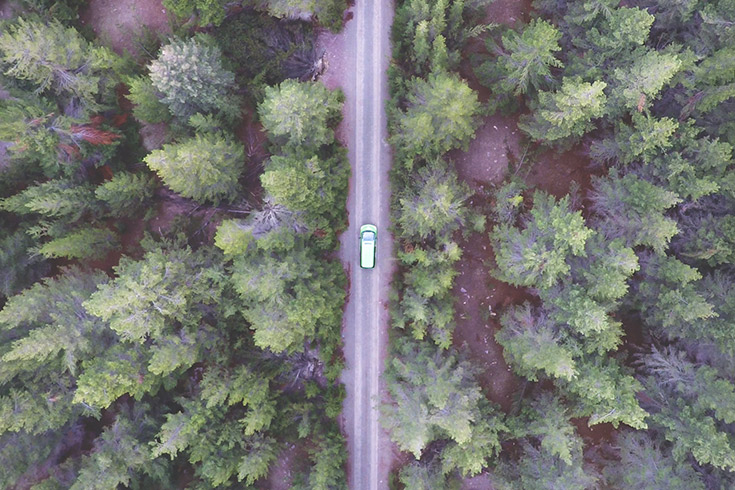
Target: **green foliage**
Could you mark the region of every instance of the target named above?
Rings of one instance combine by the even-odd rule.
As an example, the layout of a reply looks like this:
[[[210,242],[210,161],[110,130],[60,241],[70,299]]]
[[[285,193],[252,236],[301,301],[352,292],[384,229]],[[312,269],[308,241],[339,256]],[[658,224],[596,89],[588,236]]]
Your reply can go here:
[[[248,10],[228,16],[219,28],[212,33],[224,55],[234,67],[237,85],[247,90],[249,98],[262,100],[264,87],[277,85],[285,79],[290,78],[302,80],[309,79],[321,70],[321,54],[315,48],[315,34],[311,23],[295,20],[283,20]]]
[[[346,488],[346,476],[344,471],[344,467],[347,461],[347,455],[344,449],[345,442],[343,437],[340,433],[335,431],[327,434],[319,443],[316,449],[310,452],[310,456],[313,463],[309,473],[306,488],[313,490],[327,490],[335,488]]]
[[[670,240],[678,232],[675,220],[664,216],[667,210],[681,201],[676,194],[652,184],[632,174],[626,174],[621,177],[615,170],[611,170],[606,178],[593,177],[593,189],[589,197],[593,204],[592,209],[597,215],[593,225],[609,239],[622,238],[627,246],[634,247],[641,245],[651,247],[657,254],[662,254],[667,250]]]
[[[61,237],[52,239],[41,246],[37,251],[46,258],[59,258],[61,257],[73,259],[101,259],[109,252],[114,249],[119,245],[118,239],[115,233],[108,229],[89,226],[84,226]]]
[[[643,380],[647,393],[656,403],[654,412],[651,416],[652,423],[663,432],[666,440],[672,443],[672,455],[679,465],[691,454],[699,464],[709,464],[732,472],[735,467],[734,449],[735,440],[729,430],[723,428],[722,423],[729,424],[735,420],[735,389],[730,381],[719,377],[715,370],[706,366],[698,367],[687,359],[685,353],[674,348],[657,349],[653,347],[650,353],[640,356],[639,361],[642,370],[647,376]]]
[[[226,7],[226,3],[222,0],[164,0],[163,5],[167,10],[179,18],[186,19],[193,16],[197,18],[197,24],[201,26],[213,25],[218,27],[224,20],[227,12]]]
[[[670,337],[687,336],[687,332],[699,328],[699,323],[715,316],[714,308],[697,289],[694,283],[702,277],[696,269],[685,264],[673,257],[646,255],[641,256],[641,276],[637,285],[635,298],[644,320],[649,327]]]
[[[286,351],[291,352],[303,350],[305,341],[321,331],[330,331],[341,323],[344,292],[341,287],[344,280],[344,273],[339,263],[327,263],[316,258],[313,253],[303,250],[295,250],[286,255],[265,253],[235,261],[231,273],[232,281],[243,302],[242,313],[254,331],[253,338],[255,345],[263,349],[269,349],[276,353]]]
[[[513,435],[518,438],[534,438],[538,440],[542,450],[560,458],[566,464],[573,465],[573,455],[578,449],[579,440],[574,426],[570,421],[570,415],[561,400],[556,396],[548,392],[540,392],[526,407],[525,404],[517,418],[508,421]]]
[[[578,360],[578,375],[564,384],[564,388],[571,394],[574,404],[574,416],[589,416],[588,425],[592,426],[601,423],[610,423],[617,428],[621,422],[636,429],[647,429],[646,420],[650,413],[640,407],[636,394],[643,389],[641,383],[627,372],[616,360],[599,356],[586,356]]]
[[[449,348],[452,342],[452,332],[454,324],[454,311],[451,290],[456,271],[453,265],[461,258],[461,250],[457,243],[446,239],[442,239],[432,247],[413,245],[411,251],[399,251],[397,255],[402,264],[408,268],[403,279],[404,287],[403,296],[394,315],[393,323],[396,328],[410,328],[412,336],[420,341],[428,333],[437,345],[444,349]]]
[[[436,160],[417,170],[410,182],[402,191],[398,193],[397,222],[401,229],[402,236],[415,240],[425,240],[431,238],[448,237],[466,222],[469,213],[464,203],[470,196],[469,187],[465,184],[458,181],[456,174],[444,160]]]
[[[484,398],[474,378],[474,371],[467,362],[459,361],[454,353],[438,350],[429,344],[405,341],[398,345],[398,351],[386,371],[387,387],[395,403],[382,406],[383,423],[390,433],[391,438],[402,450],[409,451],[418,459],[428,444],[437,439],[450,439],[455,443],[449,446],[447,462],[449,469],[459,467],[462,472],[474,474],[487,464],[487,458],[499,449],[498,433],[505,428],[492,412],[482,412]],[[476,452],[482,447],[482,453]]]
[[[718,192],[727,186],[726,181],[727,170],[732,162],[732,146],[718,139],[700,135],[702,130],[691,123],[681,124],[671,118],[656,118],[635,113],[632,118],[633,126],[619,125],[614,141],[608,140],[597,142],[593,147],[593,154],[604,159],[610,159],[634,167],[640,167],[636,172],[654,183],[668,188],[683,197],[689,197],[694,200]]]
[[[641,56],[627,69],[618,68],[612,72],[616,83],[610,87],[610,97],[611,113],[615,113],[615,109],[619,107],[632,111],[639,107],[642,99],[648,103],[656,98],[664,87],[670,82],[683,65],[677,54],[661,53],[651,50]]]
[[[442,490],[446,488],[446,479],[439,465],[437,464],[436,459],[427,464],[417,461],[413,461],[402,467],[399,473],[399,480],[404,486],[406,490]]]
[[[29,81],[38,86],[39,92],[51,90],[60,97],[72,97],[86,108],[93,111],[99,109],[100,96],[104,93],[108,83],[113,85],[115,81],[110,75],[115,63],[114,55],[107,48],[91,46],[74,28],[63,26],[57,19],[46,24],[19,18],[17,23],[10,25],[0,37],[0,50],[3,60],[9,67],[5,73],[16,78]]]
[[[62,218],[66,221],[71,222],[80,220],[85,214],[94,210],[97,205],[91,186],[83,184],[80,185],[70,180],[58,179],[31,186],[13,196],[0,201],[0,206],[3,210],[12,212],[22,215],[37,214],[47,218]]]
[[[438,72],[437,68],[456,70],[461,58],[461,52],[467,40],[481,33],[488,26],[480,25],[475,26],[470,20],[481,11],[484,2],[478,1],[467,2],[463,0],[413,0],[399,2],[393,24],[394,59],[403,63],[403,68],[407,73],[424,76],[431,72]]]
[[[102,434],[96,438],[94,450],[88,455],[82,457],[81,466],[76,479],[70,487],[71,490],[104,489],[115,488],[120,485],[129,486],[140,481],[143,472],[155,475],[160,472],[151,458],[150,450],[145,443],[145,439],[150,436],[154,426],[153,421],[144,414],[149,408],[146,404],[141,404],[133,410],[125,409],[118,413],[114,422],[103,430]]]
[[[274,204],[281,205],[293,212],[303,214],[301,218],[311,229],[320,228],[328,231],[330,222],[334,223],[339,215],[337,204],[344,201],[346,194],[349,169],[343,151],[337,151],[335,155],[327,159],[299,154],[287,154],[283,156],[274,156],[269,159],[260,178],[263,186]]]
[[[241,144],[227,139],[219,133],[210,133],[204,135],[200,134],[176,144],[165,144],[162,149],[151,152],[145,159],[145,163],[158,174],[166,185],[183,196],[202,202],[210,201],[217,204],[223,200],[233,200],[240,190],[238,179],[242,171],[244,159],[244,150]]]
[[[542,371],[550,378],[571,379],[578,374],[573,351],[561,344],[561,336],[558,328],[544,311],[533,307],[529,303],[525,303],[520,307],[515,307],[506,312],[501,319],[502,329],[496,333],[495,337],[498,343],[504,347],[503,356],[516,373],[533,381],[538,380],[538,373]]]
[[[95,189],[95,195],[97,199],[105,203],[111,215],[116,217],[127,216],[132,216],[142,211],[143,207],[152,199],[155,186],[155,181],[151,176],[141,173],[120,172],[114,175],[112,179],[104,182]]]
[[[30,286],[49,271],[50,266],[43,258],[31,252],[33,241],[23,230],[18,230],[3,237],[0,241],[0,295],[8,297],[19,292],[23,289]]]
[[[568,464],[559,457],[542,448],[540,449],[529,443],[524,442],[521,447],[522,451],[519,462],[505,461],[498,466],[492,480],[494,487],[500,490],[538,490],[562,488],[569,490],[586,490],[590,488],[594,488],[598,477],[593,467],[584,465],[581,447],[582,441],[578,439],[577,447],[574,453],[572,463]]]
[[[651,437],[651,433],[644,431],[634,431],[628,430],[618,433],[615,443],[616,458],[607,460],[603,474],[605,483],[614,488],[635,488],[643,490],[657,490],[663,488],[674,490],[702,490],[706,488],[702,480],[702,476],[693,469],[690,465],[677,463],[672,457],[670,450]]]
[[[486,41],[488,50],[498,57],[486,61],[476,69],[483,84],[489,87],[496,103],[502,106],[512,102],[511,97],[529,93],[535,93],[553,86],[552,68],[561,68],[563,64],[556,56],[561,49],[559,42],[562,35],[555,26],[541,19],[534,19],[519,33],[510,29],[502,35],[500,46],[490,40]]]
[[[15,432],[7,433],[0,437],[0,486],[8,488],[14,485],[17,480],[40,461],[44,461],[58,446],[67,434],[63,431],[49,432],[40,437],[23,432]]]
[[[467,147],[474,134],[478,124],[477,117],[480,111],[480,104],[476,94],[466,83],[456,75],[441,72],[429,75],[427,79],[414,78],[409,82],[406,109],[397,116],[393,129],[392,143],[399,149],[402,154],[409,157],[420,156],[428,159],[439,156],[454,148]]]
[[[224,221],[218,226],[214,244],[222,250],[225,255],[234,257],[246,253],[250,244],[253,240],[252,232],[238,220],[229,219]]]
[[[124,339],[140,343],[151,337],[156,338],[179,327],[196,328],[203,314],[193,305],[213,303],[218,299],[218,286],[221,280],[219,266],[216,261],[216,256],[204,248],[196,252],[186,248],[169,248],[157,247],[148,251],[141,261],[123,257],[115,268],[117,277],[111,282],[102,286],[84,304],[86,310],[110,323],[110,327]]]
[[[596,232],[586,227],[580,212],[571,211],[568,196],[558,201],[548,194],[538,191],[534,194],[533,205],[523,230],[503,223],[494,227],[491,234],[495,249],[497,268],[495,274],[497,278],[515,285],[526,286],[534,286],[542,289],[551,287],[571,269],[566,259],[575,256],[585,256],[585,242]]]
[[[330,144],[334,141],[334,132],[332,128],[341,120],[341,110],[344,97],[340,90],[331,91],[322,84],[314,82],[299,82],[295,80],[285,80],[279,86],[265,88],[265,100],[257,107],[260,119],[272,142],[282,147],[318,149],[320,146]]]
[[[186,120],[195,113],[210,113],[219,114],[230,120],[236,120],[240,114],[238,98],[233,94],[234,84],[234,74],[223,67],[219,48],[213,45],[213,41],[208,36],[198,36],[185,41],[175,40],[161,48],[159,56],[149,64],[150,78],[154,88],[162,94],[161,100],[175,117]]]
[[[149,77],[145,76],[132,77],[127,80],[129,91],[128,99],[134,104],[133,113],[135,117],[141,121],[153,124],[163,122],[168,122],[171,118],[171,113],[166,105],[160,99],[164,96],[157,91]]]
[[[560,89],[555,92],[540,91],[538,95],[538,105],[534,109],[533,115],[522,118],[518,126],[533,139],[547,143],[556,143],[563,140],[579,138],[594,127],[594,120],[601,117],[605,114],[606,96],[603,91],[607,86],[606,82],[598,81],[591,83],[571,78],[564,78]]]
[[[342,13],[347,7],[346,0],[250,0],[256,7],[267,11],[271,16],[282,18],[295,18],[308,19],[315,16],[323,26],[327,27],[334,32],[338,32],[342,26]]]

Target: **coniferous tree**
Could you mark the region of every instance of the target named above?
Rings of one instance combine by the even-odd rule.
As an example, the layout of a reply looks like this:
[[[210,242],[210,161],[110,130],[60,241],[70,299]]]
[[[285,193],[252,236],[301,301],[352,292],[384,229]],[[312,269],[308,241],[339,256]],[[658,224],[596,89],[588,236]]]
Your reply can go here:
[[[10,68],[5,72],[10,76],[31,82],[39,87],[39,91],[51,90],[61,97],[70,97],[90,110],[99,109],[100,96],[104,94],[108,84],[115,82],[111,71],[116,62],[113,54],[109,49],[90,45],[73,27],[65,27],[56,20],[46,24],[21,18],[16,23],[11,25],[0,37],[0,50],[3,60]]]
[[[670,240],[678,232],[675,220],[665,216],[665,211],[681,201],[676,194],[661,188],[632,174],[620,175],[613,169],[605,178],[593,178],[593,189],[589,197],[593,204],[592,209],[596,215],[593,225],[609,239],[622,238],[626,246],[633,247],[641,245],[651,247],[657,254],[663,254],[668,248]]]
[[[265,100],[257,107],[260,119],[271,141],[283,147],[318,149],[321,145],[331,144],[334,140],[334,128],[341,118],[341,110],[344,97],[341,91],[329,91],[322,83],[310,82],[300,82],[290,79],[277,86],[265,88]]]
[[[468,187],[459,181],[454,171],[442,160],[436,160],[419,169],[410,183],[398,196],[397,222],[402,229],[402,234],[408,238],[418,240],[449,236],[466,222],[469,212],[464,204],[470,195]]]
[[[418,459],[431,441],[447,438],[454,442],[450,447],[449,470],[459,467],[462,472],[475,474],[499,448],[498,432],[505,429],[503,423],[495,417],[491,410],[483,412],[481,401],[484,397],[474,379],[474,372],[469,363],[459,361],[454,353],[446,353],[433,347],[429,344],[404,341],[398,347],[398,351],[386,372],[388,388],[395,403],[383,406],[383,422],[390,432],[392,440],[402,449],[409,451]],[[465,449],[474,454],[480,461],[464,460],[459,452]],[[484,448],[481,454],[476,453],[480,447]]]
[[[197,113],[214,114],[220,115],[229,120],[237,119],[240,114],[238,99],[233,93],[234,85],[234,74],[222,66],[221,53],[208,36],[199,36],[185,41],[176,40],[161,48],[160,55],[149,64],[150,78],[154,88],[162,94],[161,101],[167,106],[172,115],[185,121],[191,116]]]
[[[473,136],[478,123],[477,117],[481,108],[476,93],[462,80],[455,75],[440,72],[429,75],[427,79],[415,78],[408,84],[407,109],[397,116],[394,130],[393,143],[409,157],[418,155],[428,158],[437,157],[454,148],[466,147]]]
[[[618,433],[612,450],[613,454],[610,458],[604,460],[606,464],[603,471],[604,482],[608,485],[615,488],[638,488],[644,490],[657,490],[663,488],[674,490],[702,490],[706,488],[701,476],[689,464],[678,464],[673,458],[669,449],[654,438],[650,432],[625,430]]]
[[[551,73],[551,68],[559,68],[564,65],[557,57],[557,52],[561,50],[559,42],[562,35],[555,26],[541,19],[533,19],[520,33],[510,30],[502,35],[501,44],[497,45],[491,40],[487,41],[488,50],[497,56],[496,59],[485,61],[477,70],[482,82],[489,87],[500,106],[508,106],[511,97],[529,93],[532,97],[536,92],[553,87],[555,82]]]
[[[607,97],[603,91],[607,86],[606,82],[598,81],[591,83],[577,79],[564,78],[560,88],[557,92],[540,91],[538,97],[538,104],[532,116],[526,117],[519,123],[519,127],[533,139],[539,141],[553,144],[561,140],[579,138],[594,127],[594,120],[604,115]]]
[[[160,176],[164,183],[177,193],[200,202],[212,202],[217,204],[223,200],[233,200],[239,192],[238,179],[242,171],[244,160],[244,149],[240,143],[229,140],[220,133],[209,133],[207,134],[198,134],[194,137],[176,144],[165,144],[162,149],[151,152],[145,159],[145,163]]]
[[[548,194],[538,191],[534,194],[532,207],[523,229],[504,224],[497,225],[490,234],[495,246],[497,268],[495,275],[500,279],[515,285],[537,287],[542,289],[552,287],[560,277],[569,273],[570,266],[566,259],[573,256],[583,256],[585,252],[585,243],[595,232],[587,227],[580,212],[571,210],[568,196],[558,201]]]

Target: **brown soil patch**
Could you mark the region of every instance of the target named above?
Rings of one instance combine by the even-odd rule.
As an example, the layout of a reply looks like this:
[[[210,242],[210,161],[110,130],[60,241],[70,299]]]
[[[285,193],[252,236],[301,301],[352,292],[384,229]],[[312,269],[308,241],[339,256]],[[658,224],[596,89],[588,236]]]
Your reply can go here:
[[[293,487],[293,474],[307,469],[309,460],[305,446],[301,443],[295,444],[288,442],[285,447],[278,456],[276,461],[271,466],[267,479],[261,480],[256,484],[256,488],[274,490],[287,490]]]
[[[525,180],[529,187],[544,190],[558,198],[562,197],[569,192],[572,182],[576,182],[582,190],[589,189],[592,174],[589,167],[590,159],[580,148],[576,148],[560,153],[550,150],[543,153],[530,162],[531,168]]]
[[[475,139],[471,142],[467,151],[454,150],[447,155],[454,161],[456,169],[460,178],[469,184],[474,191],[480,190],[486,185],[499,185],[505,180],[511,163],[519,160],[521,155],[519,131],[517,127],[517,117],[513,116],[509,117],[498,115],[494,115],[484,119],[482,124],[476,132]]]
[[[166,10],[162,5],[161,0],[89,0],[88,6],[81,14],[81,23],[90,25],[102,42],[119,54],[129,53],[135,57],[140,57],[140,39],[146,32],[146,27],[154,35],[166,35],[171,33]]]
[[[16,2],[12,1],[4,1],[0,3],[0,19],[10,19],[14,18],[17,14],[21,12],[22,10],[21,6]]]
[[[513,393],[520,381],[511,371],[504,359],[501,346],[496,342],[494,336],[499,327],[497,315],[497,311],[509,305],[522,302],[527,296],[526,292],[496,280],[490,276],[488,261],[493,256],[488,233],[475,233],[466,240],[462,239],[459,243],[463,251],[463,256],[457,267],[459,273],[455,280],[453,291],[456,300],[456,325],[453,338],[454,345],[466,354],[481,371],[478,377],[478,381],[491,401],[498,404],[506,411],[510,409]]]
[[[525,23],[529,22],[532,0],[495,0],[492,4],[488,6],[486,20],[488,22],[513,26],[520,22]]]

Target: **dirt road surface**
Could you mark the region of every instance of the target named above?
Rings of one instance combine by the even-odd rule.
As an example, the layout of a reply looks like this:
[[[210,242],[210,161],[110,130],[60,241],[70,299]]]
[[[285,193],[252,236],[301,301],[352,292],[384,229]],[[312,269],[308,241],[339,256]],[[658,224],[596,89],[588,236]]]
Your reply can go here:
[[[394,268],[392,237],[388,232],[390,191],[388,177],[391,159],[387,136],[385,105],[387,98],[387,69],[390,58],[389,32],[393,14],[393,3],[389,0],[357,0],[354,10],[354,18],[347,24],[346,69],[355,77],[343,86],[346,96],[345,122],[348,129],[342,135],[347,141],[352,171],[348,201],[349,227],[341,238],[341,258],[350,276],[351,291],[345,311],[344,326],[346,368],[341,377],[348,391],[344,407],[344,429],[348,438],[350,490],[375,490],[388,488],[388,473],[392,457],[392,445],[379,423],[379,407],[381,392],[380,377],[386,357],[389,319],[387,307],[390,280]],[[358,253],[359,227],[367,222],[378,226],[377,266],[372,271],[359,268]]]

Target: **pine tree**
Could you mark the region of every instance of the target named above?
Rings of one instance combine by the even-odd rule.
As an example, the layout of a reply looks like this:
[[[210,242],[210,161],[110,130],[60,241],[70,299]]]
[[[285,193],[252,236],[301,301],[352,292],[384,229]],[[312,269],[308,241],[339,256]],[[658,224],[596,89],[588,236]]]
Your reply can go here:
[[[299,250],[285,255],[266,253],[250,256],[234,262],[231,275],[233,283],[243,302],[242,313],[254,331],[253,340],[258,347],[278,353],[285,351],[292,352],[303,350],[305,341],[324,331],[330,331],[336,325],[341,325],[341,306],[344,300],[344,292],[340,287],[345,278],[342,269],[337,263],[326,263],[318,259],[310,252]]]
[[[433,238],[448,237],[465,223],[469,213],[464,203],[470,195],[469,188],[464,184],[459,182],[455,173],[443,160],[436,160],[423,167],[419,168],[406,188],[398,194],[397,222],[401,228],[402,235],[408,239],[423,240]]]
[[[579,138],[594,127],[594,120],[603,116],[606,110],[606,96],[603,91],[607,86],[606,82],[598,81],[591,83],[571,78],[564,78],[560,89],[555,92],[540,91],[538,97],[538,104],[532,116],[523,118],[518,126],[533,139],[552,144],[562,140]]]
[[[38,249],[38,253],[46,258],[93,259],[103,259],[105,255],[119,246],[119,240],[116,234],[109,229],[92,226],[83,226],[62,236],[53,238],[49,241],[42,244]]]
[[[614,456],[607,460],[603,472],[605,483],[614,488],[637,488],[643,490],[657,490],[663,488],[674,490],[702,490],[706,488],[701,475],[688,464],[678,464],[672,457],[670,450],[654,438],[650,432],[626,430],[618,433],[614,446]]]
[[[530,93],[532,95],[539,91],[553,87],[554,81],[551,72],[551,68],[560,68],[564,65],[556,56],[561,49],[559,42],[562,35],[555,26],[542,19],[533,19],[520,33],[510,30],[502,35],[501,45],[495,45],[492,40],[487,41],[488,50],[497,55],[496,59],[487,61],[477,68],[483,84],[488,86],[501,104],[507,103],[509,97]]]
[[[217,204],[223,200],[233,200],[239,192],[238,179],[242,171],[244,162],[244,150],[241,144],[227,139],[220,133],[210,133],[208,134],[198,134],[193,138],[174,144],[164,145],[162,149],[151,152],[145,159],[145,163],[160,176],[164,183],[174,191],[185,197],[191,198],[199,202],[212,202]]]
[[[265,166],[265,170],[260,177],[263,188],[267,191],[272,204],[283,206],[292,212],[302,214],[300,220],[312,229],[319,228],[326,230],[339,217],[338,203],[343,202],[346,195],[349,170],[343,152],[339,151],[332,157],[324,160],[318,156],[309,156],[299,153],[271,157]]]
[[[219,288],[222,280],[220,267],[213,252],[203,247],[195,253],[187,247],[179,247],[173,244],[152,245],[141,261],[123,257],[115,268],[117,277],[111,282],[102,286],[84,304],[87,311],[109,322],[110,328],[124,339],[140,343],[180,328],[196,329],[203,314],[196,305],[213,303],[218,300]]]
[[[650,247],[658,254],[662,254],[668,249],[670,240],[678,231],[676,221],[665,216],[664,212],[681,201],[676,194],[652,184],[632,174],[619,175],[614,169],[604,178],[593,177],[593,189],[589,197],[592,202],[592,209],[595,213],[594,227],[611,240],[622,238],[626,246],[631,247],[642,245]]]
[[[497,342],[503,346],[505,359],[516,373],[533,381],[538,380],[541,373],[548,377],[560,379],[571,379],[577,375],[578,371],[574,357],[574,351],[563,345],[558,326],[549,317],[546,311],[533,307],[529,303],[525,303],[521,306],[512,308],[504,313],[501,319],[502,328],[495,335]]]
[[[672,455],[679,465],[691,454],[699,464],[710,464],[718,468],[731,471],[735,468],[735,459],[733,449],[735,445],[735,437],[725,424],[731,424],[735,419],[735,390],[730,380],[722,379],[713,368],[706,366],[698,367],[687,359],[685,353],[673,347],[658,349],[653,347],[650,353],[640,356],[638,361],[642,371],[646,376],[643,380],[647,394],[652,402],[651,423],[664,433],[664,437],[672,444]]]
[[[156,90],[163,94],[161,100],[175,117],[187,121],[189,117],[197,113],[209,113],[222,115],[225,119],[234,120],[240,117],[239,101],[233,93],[235,75],[222,66],[221,53],[209,37],[200,35],[185,41],[175,40],[161,48],[159,56],[149,64],[150,78]]]
[[[683,63],[675,53],[660,53],[655,50],[651,50],[636,59],[629,68],[616,68],[613,72],[614,83],[611,83],[610,89],[609,112],[616,115],[622,110],[634,111],[638,109],[642,96],[646,102],[644,107],[646,107],[657,98],[663,88],[667,86],[682,67]]]
[[[172,115],[167,105],[162,102],[163,94],[157,91],[151,80],[148,76],[130,77],[127,81],[129,93],[126,97],[134,104],[133,113],[136,118],[141,121],[152,124],[169,121]]]
[[[151,176],[141,173],[120,172],[114,175],[112,179],[104,182],[95,188],[95,197],[106,204],[110,214],[117,217],[122,216],[132,216],[141,210],[152,199],[155,186],[155,182]]]
[[[459,361],[453,352],[446,353],[422,342],[403,341],[386,372],[387,386],[395,403],[382,406],[383,423],[390,433],[391,438],[403,450],[409,451],[418,459],[428,444],[436,439],[450,438],[457,446],[448,458],[452,466],[460,466],[465,472],[476,473],[477,463],[461,464],[460,451],[466,446],[471,454],[472,449],[488,443],[479,459],[483,460],[492,452],[489,447],[499,447],[497,432],[504,430],[503,424],[489,413],[482,418],[480,401],[484,398],[474,378],[474,371],[467,362]],[[485,460],[478,463],[484,466]]]
[[[538,191],[534,194],[533,205],[523,229],[502,224],[492,228],[491,237],[495,248],[497,268],[494,274],[497,278],[515,285],[524,286],[533,286],[541,289],[549,288],[570,271],[568,260],[571,256],[585,256],[585,242],[596,233],[591,229],[587,228],[581,214],[570,209],[568,196],[558,201],[548,194]]]
[[[294,148],[303,147],[316,149],[323,145],[331,144],[334,140],[334,133],[333,129],[341,118],[341,110],[344,97],[341,91],[329,91],[322,83],[310,82],[300,82],[290,79],[282,82],[277,86],[265,88],[265,99],[258,107],[259,116],[269,137],[274,143]]]
[[[99,109],[100,95],[105,93],[108,84],[114,84],[115,80],[110,73],[115,63],[113,53],[106,48],[91,46],[73,27],[64,27],[57,19],[46,24],[21,18],[0,36],[0,49],[3,61],[10,67],[5,73],[16,78],[30,81],[39,87],[39,91],[52,90],[59,96],[71,96],[91,111]]]
[[[393,143],[404,152],[406,156],[421,156],[425,158],[437,157],[454,148],[466,147],[473,136],[478,123],[477,118],[480,111],[480,105],[476,93],[462,80],[455,75],[442,72],[429,75],[427,79],[413,78],[408,84],[407,109],[397,117],[394,130]]]

